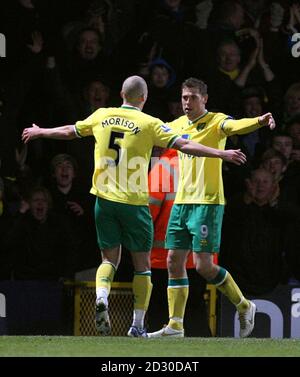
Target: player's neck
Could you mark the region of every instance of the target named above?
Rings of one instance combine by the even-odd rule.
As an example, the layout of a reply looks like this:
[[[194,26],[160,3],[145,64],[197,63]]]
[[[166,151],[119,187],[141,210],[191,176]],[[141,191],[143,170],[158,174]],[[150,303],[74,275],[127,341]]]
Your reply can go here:
[[[127,102],[123,102],[122,106],[120,107],[124,107],[131,108],[141,111],[142,111],[142,108],[143,106],[134,105]]]

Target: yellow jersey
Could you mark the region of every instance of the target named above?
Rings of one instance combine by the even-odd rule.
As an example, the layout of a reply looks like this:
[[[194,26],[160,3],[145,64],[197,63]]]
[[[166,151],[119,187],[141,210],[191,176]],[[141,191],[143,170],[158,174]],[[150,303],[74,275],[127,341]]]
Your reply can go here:
[[[94,159],[95,163],[92,184],[91,193],[107,200],[134,205],[148,205],[148,168],[151,156],[153,146],[156,145],[164,148],[171,147],[179,136],[175,134],[171,129],[160,120],[142,112],[138,108],[123,105],[119,108],[102,108],[97,110],[85,120],[76,122],[75,129],[77,136],[82,137],[94,135],[95,141]]]
[[[218,158],[198,157],[190,155],[184,154],[178,151],[179,157],[179,178],[178,187],[175,200],[175,204],[225,204],[222,174],[222,160]],[[248,133],[261,127],[258,122],[258,118],[247,118],[238,120],[234,120],[229,116],[222,113],[217,113],[207,112],[194,121],[190,121],[185,115],[168,124],[175,132],[183,137],[206,146],[218,149],[224,150],[227,136],[235,134],[241,134]]]

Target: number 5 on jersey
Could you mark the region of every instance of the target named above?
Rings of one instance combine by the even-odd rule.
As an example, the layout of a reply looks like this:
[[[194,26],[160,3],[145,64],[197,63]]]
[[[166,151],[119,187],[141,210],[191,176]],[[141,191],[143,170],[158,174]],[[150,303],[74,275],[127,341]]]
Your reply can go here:
[[[109,144],[109,149],[111,149],[115,150],[117,154],[115,160],[115,166],[118,166],[119,162],[120,162],[121,150],[120,151],[121,147],[119,144],[119,140],[117,139],[123,139],[124,137],[124,133],[122,132],[118,132],[112,131],[111,134]]]

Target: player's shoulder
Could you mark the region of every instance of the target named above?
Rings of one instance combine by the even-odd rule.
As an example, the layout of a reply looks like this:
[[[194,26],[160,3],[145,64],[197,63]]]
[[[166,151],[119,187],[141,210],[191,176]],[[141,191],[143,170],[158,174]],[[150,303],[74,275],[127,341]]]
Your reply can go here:
[[[183,115],[170,122],[167,123],[171,125],[175,124],[178,124],[184,122],[188,121],[187,120],[187,116],[185,115]]]
[[[183,115],[179,117],[172,121],[168,122],[168,126],[173,129],[176,130],[176,129],[181,127],[183,125],[181,124],[186,124],[188,120],[187,116],[185,115]]]
[[[154,130],[153,127],[154,126],[160,126],[164,125],[164,122],[160,119],[149,114],[142,112],[140,112],[139,118],[142,122],[145,128],[147,128],[152,131]]]
[[[103,108],[99,108],[99,109],[95,111],[98,112],[100,113],[98,114],[103,114],[108,115],[106,114],[116,113],[116,112],[118,108],[116,107],[101,107]]]
[[[209,112],[208,115],[215,119],[219,119],[219,118],[223,119],[228,117],[228,115],[224,113],[220,112]]]
[[[101,107],[103,108],[99,108],[92,113],[91,116],[95,117],[99,117],[104,116],[110,113],[111,111],[112,113],[113,108],[107,108]]]
[[[233,119],[233,117],[227,114],[225,114],[221,112],[209,112],[208,115],[210,117],[210,121],[213,121],[215,123],[219,123],[224,121],[228,119]]]
[[[148,121],[156,122],[157,123],[164,123],[158,118],[153,116],[142,111],[140,113],[139,111],[139,116],[143,118]]]

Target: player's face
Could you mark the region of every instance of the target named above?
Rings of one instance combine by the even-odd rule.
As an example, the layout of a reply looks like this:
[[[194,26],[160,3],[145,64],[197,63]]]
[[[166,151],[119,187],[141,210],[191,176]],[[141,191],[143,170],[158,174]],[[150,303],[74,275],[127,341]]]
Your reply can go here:
[[[204,114],[206,110],[206,105],[208,97],[207,95],[202,95],[197,88],[190,88],[186,87],[182,89],[182,107],[184,112],[190,120],[193,120]]]

